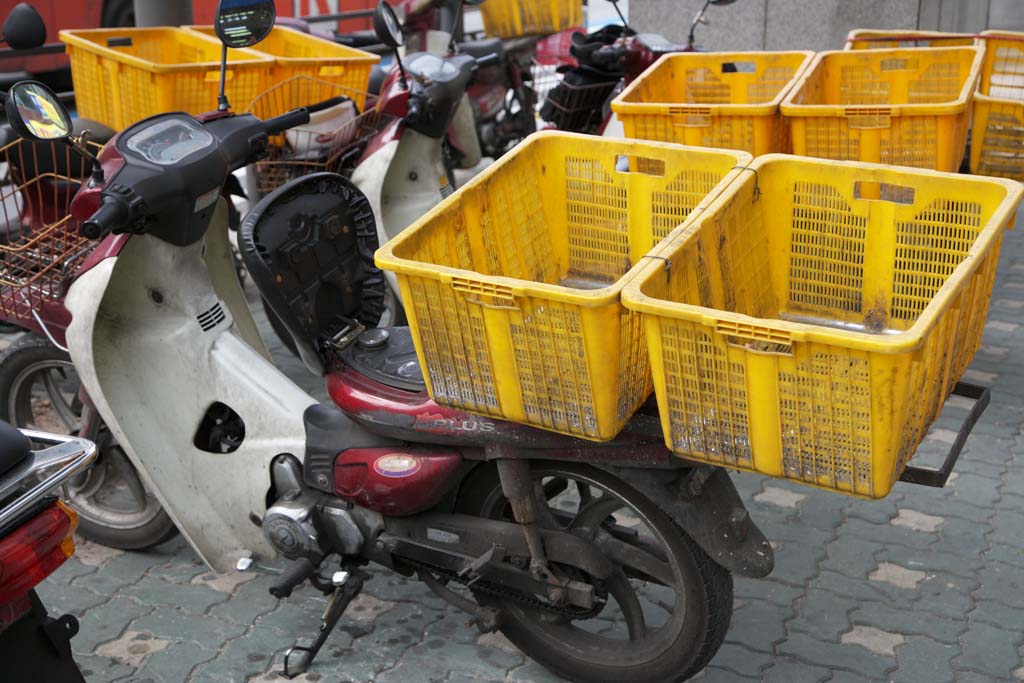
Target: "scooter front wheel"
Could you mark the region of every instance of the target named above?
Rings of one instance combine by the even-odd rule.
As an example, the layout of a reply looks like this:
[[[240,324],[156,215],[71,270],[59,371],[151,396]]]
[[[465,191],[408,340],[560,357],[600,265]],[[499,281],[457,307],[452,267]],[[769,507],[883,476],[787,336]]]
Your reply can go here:
[[[103,424],[95,439],[101,451],[92,467],[69,482],[66,489],[67,502],[79,513],[79,533],[88,540],[112,547],[128,550],[146,549],[169,540],[179,533],[171,519],[142,481],[131,462]],[[47,340],[28,333],[10,346],[0,357],[0,418],[17,426],[64,434],[79,433],[82,406],[79,396],[80,381],[69,356]]]
[[[503,610],[505,617],[501,630],[516,646],[550,670],[570,680],[591,683],[674,683],[687,680],[707,666],[724,640],[732,614],[733,587],[731,574],[715,562],[648,497],[608,472],[581,463],[531,462],[531,472],[538,494],[538,523],[567,530],[594,543],[616,568],[605,581],[595,581],[573,567],[556,567],[572,579],[591,583],[603,602],[584,615],[564,613],[538,596],[502,597],[494,591],[474,591],[477,602]],[[510,506],[502,491],[494,465],[486,464],[472,472],[460,488],[457,506],[459,512],[495,519],[513,520]]]

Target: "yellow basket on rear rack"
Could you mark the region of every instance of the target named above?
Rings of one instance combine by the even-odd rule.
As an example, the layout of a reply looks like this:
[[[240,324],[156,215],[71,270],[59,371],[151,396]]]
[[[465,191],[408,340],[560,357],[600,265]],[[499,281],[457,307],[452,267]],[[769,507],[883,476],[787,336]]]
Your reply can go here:
[[[267,86],[281,83],[291,78],[303,76],[344,87],[358,94],[357,105],[361,111],[365,104],[365,94],[369,87],[370,74],[374,65],[380,62],[381,57],[283,26],[275,26],[265,39],[250,49],[273,59],[274,63]],[[213,26],[192,26],[188,29],[209,37],[216,37]],[[249,106],[250,101],[233,103],[239,108]],[[275,116],[284,113],[288,108],[269,114]],[[314,100],[302,104],[315,104]]]
[[[582,25],[583,21],[582,0],[488,0],[479,6],[486,35],[508,39],[527,36],[552,34]]]
[[[959,168],[964,155],[970,122],[970,104],[981,73],[983,49],[975,47],[835,51],[819,53],[781,105],[781,112],[790,125],[794,154],[838,160],[857,160],[954,172]]]
[[[848,33],[845,46],[845,50],[880,49],[924,47],[954,47],[975,45],[976,37],[974,33],[955,33],[934,31],[855,29]]]
[[[622,292],[626,308],[644,314],[656,392],[667,446],[687,459],[778,477],[872,499],[887,495],[980,344],[1004,229],[1012,225],[1023,187],[1010,181],[846,162],[832,162],[769,154],[755,160],[745,178],[731,186],[686,231],[676,235],[659,252],[672,266],[651,262]]]
[[[620,306],[620,291],[634,266],[655,244],[731,183],[751,158],[746,153],[607,139],[561,132],[541,132],[529,138],[379,250],[375,259],[382,270],[395,271],[430,394],[439,403],[592,440],[612,439],[650,393],[650,377],[641,321]]]
[[[682,53],[665,55],[613,100],[611,106],[622,123],[627,137],[710,147],[720,147],[743,150],[755,155],[787,151],[789,143],[784,121],[779,113],[779,104],[813,58],[813,52],[790,52]]]
[[[970,166],[972,173],[1006,177],[1024,181],[1024,32],[987,31],[981,34],[986,50],[980,85],[974,99]]]
[[[219,42],[189,30],[176,28],[122,28],[116,29],[65,30],[59,32],[70,59],[78,112],[82,116],[99,121],[115,129],[122,129],[148,116],[175,111],[197,114],[216,110],[219,85],[221,46]],[[273,60],[251,49],[231,50],[226,73],[226,93],[233,107],[243,108],[268,86]]]

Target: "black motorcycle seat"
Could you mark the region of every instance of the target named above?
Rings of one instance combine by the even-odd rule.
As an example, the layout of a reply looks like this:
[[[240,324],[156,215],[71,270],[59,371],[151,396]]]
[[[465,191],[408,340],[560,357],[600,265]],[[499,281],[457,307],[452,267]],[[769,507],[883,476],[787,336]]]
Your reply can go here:
[[[364,30],[344,34],[338,33],[335,34],[335,42],[350,47],[356,48],[380,44],[380,40],[373,30]]]
[[[504,54],[504,46],[501,38],[487,38],[478,40],[457,43],[457,51],[471,56],[478,59],[494,54],[503,58]]]
[[[5,474],[31,454],[31,441],[18,429],[6,422],[0,422],[0,476]]]
[[[348,180],[337,174],[317,173],[301,177],[284,185],[265,197],[252,208],[240,226],[238,237],[243,260],[265,303],[287,329],[304,364],[315,374],[323,374],[325,354],[342,334],[353,329],[355,322],[369,328],[377,324],[383,311],[386,285],[383,275],[373,264],[373,255],[378,245],[376,225],[372,209],[364,194]]]

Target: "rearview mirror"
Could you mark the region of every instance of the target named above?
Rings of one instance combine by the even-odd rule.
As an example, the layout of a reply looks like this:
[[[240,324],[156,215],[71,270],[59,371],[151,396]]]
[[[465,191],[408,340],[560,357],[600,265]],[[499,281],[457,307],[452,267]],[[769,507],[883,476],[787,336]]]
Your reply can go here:
[[[73,132],[72,123],[68,111],[53,92],[41,83],[33,81],[20,81],[10,88],[6,105],[6,113],[10,124],[22,137],[44,141],[65,139]]]
[[[268,36],[273,28],[276,17],[276,8],[273,0],[219,0],[214,25],[216,34],[224,45],[231,48],[246,48],[258,43]]]
[[[46,40],[46,29],[44,21],[36,9],[26,3],[20,3],[12,8],[2,25],[3,39],[10,47],[16,50],[24,50],[36,48],[42,46]]]
[[[378,40],[392,49],[396,49],[404,44],[404,37],[400,22],[391,6],[384,0],[379,0],[373,16],[373,29]]]

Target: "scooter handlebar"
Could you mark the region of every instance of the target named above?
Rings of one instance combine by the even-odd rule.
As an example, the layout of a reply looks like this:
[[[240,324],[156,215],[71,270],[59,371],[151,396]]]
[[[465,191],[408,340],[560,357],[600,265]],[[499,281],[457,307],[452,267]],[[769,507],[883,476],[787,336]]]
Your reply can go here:
[[[263,122],[268,135],[276,135],[281,133],[288,129],[308,123],[310,119],[310,108],[302,107],[278,116],[267,119]]]
[[[109,197],[104,197],[101,207],[87,220],[82,223],[81,230],[82,235],[89,239],[96,239],[106,232],[120,232],[128,225],[131,215],[129,208],[123,201]]]
[[[496,53],[492,53],[476,59],[477,67],[487,67],[500,64],[501,58],[499,54]]]

